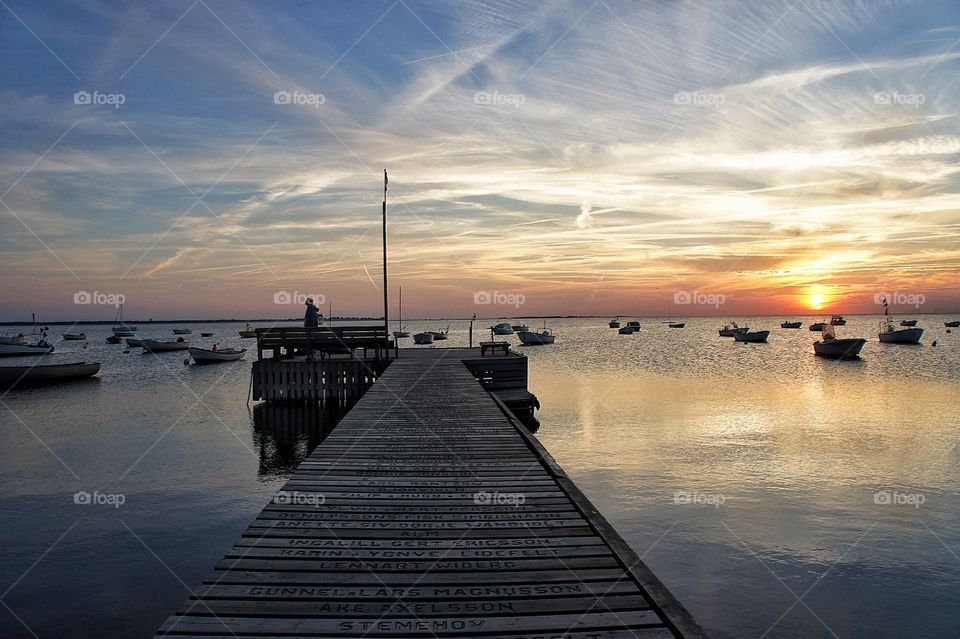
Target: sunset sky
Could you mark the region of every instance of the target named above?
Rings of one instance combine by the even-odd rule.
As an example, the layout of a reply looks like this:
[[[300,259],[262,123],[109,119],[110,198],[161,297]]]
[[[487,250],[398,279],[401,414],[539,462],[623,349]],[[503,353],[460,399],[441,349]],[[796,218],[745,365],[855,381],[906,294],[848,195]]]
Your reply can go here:
[[[953,2],[751,2],[489,1],[247,2],[216,0],[129,2],[2,0],[0,4],[0,247],[3,263],[1,320],[20,320],[35,312],[48,320],[113,319],[109,295],[124,295],[129,318],[281,317],[299,315],[302,307],[278,294],[312,293],[344,315],[380,314],[380,208],[384,168],[389,169],[391,300],[402,283],[406,317],[445,317],[565,314],[676,315],[808,314],[814,312],[880,312],[877,293],[923,296],[922,311],[960,310],[960,165],[960,4]],[[73,303],[80,292],[99,294],[99,303]],[[498,293],[493,304],[475,304],[478,292]]]

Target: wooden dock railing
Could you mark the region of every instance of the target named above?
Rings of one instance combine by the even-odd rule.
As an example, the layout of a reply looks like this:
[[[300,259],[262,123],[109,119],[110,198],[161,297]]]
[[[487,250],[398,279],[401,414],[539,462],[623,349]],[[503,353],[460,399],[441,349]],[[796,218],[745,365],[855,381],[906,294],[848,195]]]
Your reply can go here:
[[[296,327],[256,328],[258,359],[263,360],[265,352],[270,352],[274,359],[287,359],[302,355],[308,359],[325,358],[331,355],[354,355],[361,349],[365,360],[369,351],[373,351],[375,359],[389,358],[391,348],[397,353],[397,345],[384,326],[327,326],[314,328]]]

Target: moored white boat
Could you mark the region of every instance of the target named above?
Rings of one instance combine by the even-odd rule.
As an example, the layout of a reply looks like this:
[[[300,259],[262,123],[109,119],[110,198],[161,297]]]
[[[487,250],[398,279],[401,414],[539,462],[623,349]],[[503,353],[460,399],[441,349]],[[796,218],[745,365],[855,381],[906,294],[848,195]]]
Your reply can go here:
[[[134,336],[137,329],[136,327],[130,327],[125,325],[120,327],[113,327],[112,330],[114,336],[121,337],[127,337]]]
[[[510,335],[514,333],[513,329],[509,323],[500,323],[491,327],[491,329],[495,335]]]
[[[12,356],[41,355],[48,354],[54,352],[54,346],[42,344],[14,344],[0,343],[0,356]]]
[[[0,387],[8,387],[24,385],[32,385],[52,383],[93,376],[99,372],[101,364],[97,362],[90,363],[84,362],[26,366],[0,367]]]
[[[231,348],[225,349],[203,349],[195,347],[190,347],[189,350],[190,355],[197,364],[205,364],[240,360],[244,358],[248,349],[235,349]]]
[[[528,330],[518,332],[517,334],[523,345],[540,345],[553,344],[555,341],[555,335],[547,328],[545,322],[543,328],[539,331],[532,331]]]
[[[749,331],[749,327],[742,327],[738,326],[734,321],[730,324],[726,325],[722,328],[718,330],[719,336],[726,337],[734,337],[738,333],[745,333]]]
[[[189,348],[189,344],[181,338],[176,341],[162,341],[146,339],[141,340],[144,352],[161,352],[187,350]]]
[[[518,333],[524,331],[529,331],[530,329],[529,325],[525,324],[520,324],[516,325],[511,325],[511,327],[514,331]]]
[[[754,332],[748,331],[735,333],[734,337],[737,342],[749,342],[753,343],[760,342],[766,342],[770,332],[765,330],[761,331],[752,331]]]
[[[185,335],[192,334],[192,333],[191,329],[173,329],[173,333],[177,335]]]
[[[832,325],[823,328],[823,335],[821,340],[813,343],[815,354],[819,356],[844,359],[853,359],[859,357],[860,352],[866,343],[866,339],[860,338],[851,338],[837,339],[835,335]]]
[[[898,329],[891,323],[881,323],[881,327],[878,336],[879,341],[884,343],[899,344],[919,344],[925,329],[913,327]]]
[[[415,344],[426,345],[432,344],[434,340],[434,334],[427,332],[424,332],[413,335]]]
[[[609,325],[610,328],[620,328],[621,324],[620,325],[619,317],[610,320]]]
[[[87,339],[85,333],[64,333],[62,336],[63,340],[68,341],[82,341]]]

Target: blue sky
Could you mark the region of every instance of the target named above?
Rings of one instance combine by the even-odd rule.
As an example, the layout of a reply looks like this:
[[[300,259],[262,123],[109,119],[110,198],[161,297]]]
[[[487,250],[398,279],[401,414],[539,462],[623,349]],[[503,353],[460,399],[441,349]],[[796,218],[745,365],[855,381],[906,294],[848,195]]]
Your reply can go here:
[[[34,2],[3,0],[0,4],[0,129],[0,248],[5,262],[3,320],[24,318],[33,310],[50,319],[110,319],[113,309],[73,302],[77,292],[119,293],[134,317],[296,316],[300,309],[276,304],[277,292],[308,292],[332,302],[340,313],[365,314],[379,311],[379,218],[383,167],[390,169],[392,286],[403,283],[407,316],[660,313],[678,291],[722,294],[726,306],[690,307],[689,314],[797,312],[820,294],[830,310],[873,312],[876,291],[922,292],[931,311],[957,305],[957,274],[960,6],[951,2],[442,2]],[[522,308],[475,305],[478,291],[522,294]]]

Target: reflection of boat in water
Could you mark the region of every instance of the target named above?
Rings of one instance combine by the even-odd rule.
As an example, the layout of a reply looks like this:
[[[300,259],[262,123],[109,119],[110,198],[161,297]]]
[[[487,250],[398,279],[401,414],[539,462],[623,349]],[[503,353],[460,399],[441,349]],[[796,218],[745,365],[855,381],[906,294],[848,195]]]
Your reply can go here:
[[[303,403],[276,403],[268,402],[255,405],[252,411],[254,445],[258,448],[260,464],[258,474],[261,478],[288,475],[298,467],[303,461],[332,431],[346,412],[347,408],[329,408]]]
[[[781,324],[781,328],[788,329],[799,329],[802,325],[802,321],[785,321]]]
[[[0,387],[7,388],[18,386],[49,384],[90,377],[98,373],[102,364],[98,362],[89,363],[83,362],[58,364],[6,367],[0,367]]]
[[[842,359],[854,359],[859,357],[859,354],[866,343],[866,339],[860,338],[851,338],[837,339],[832,325],[823,328],[822,340],[814,342],[814,350],[816,355],[826,357]]]

